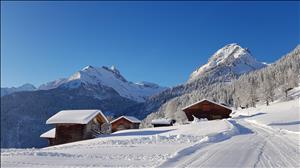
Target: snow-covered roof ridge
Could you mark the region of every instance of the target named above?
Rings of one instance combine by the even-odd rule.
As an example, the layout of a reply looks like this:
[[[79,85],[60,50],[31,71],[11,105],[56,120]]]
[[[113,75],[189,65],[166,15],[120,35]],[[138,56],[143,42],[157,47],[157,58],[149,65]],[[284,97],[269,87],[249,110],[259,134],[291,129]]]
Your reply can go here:
[[[171,124],[172,123],[172,119],[162,118],[158,118],[160,119],[153,119],[151,122],[151,124]]]
[[[109,122],[101,110],[94,109],[96,110],[64,110],[60,111],[51,117],[46,121],[46,124],[57,124],[62,123],[79,124],[86,124],[99,114],[104,118],[105,122],[109,123]]]
[[[135,117],[133,116],[121,116],[117,118],[110,122],[113,123],[117,121],[122,118],[123,118],[133,123],[141,123],[141,121]]]
[[[231,108],[223,105],[219,103],[206,99],[201,99],[203,100],[200,100],[183,108],[181,109],[184,110],[195,105],[204,101],[206,101],[210,102],[214,104],[216,104],[230,110],[233,110]]]
[[[261,68],[266,66],[266,65],[262,63],[257,61],[252,55],[249,49],[245,48],[242,48],[239,44],[235,43],[230,44],[226,45],[225,46],[218,50],[209,58],[208,63],[200,67],[196,70],[190,75],[189,82],[199,78],[202,75],[207,72],[215,70],[218,66],[219,68],[223,67],[227,67],[231,69],[236,74],[240,74],[244,73]]]
[[[54,128],[40,135],[41,138],[55,138],[56,132],[56,128]]]

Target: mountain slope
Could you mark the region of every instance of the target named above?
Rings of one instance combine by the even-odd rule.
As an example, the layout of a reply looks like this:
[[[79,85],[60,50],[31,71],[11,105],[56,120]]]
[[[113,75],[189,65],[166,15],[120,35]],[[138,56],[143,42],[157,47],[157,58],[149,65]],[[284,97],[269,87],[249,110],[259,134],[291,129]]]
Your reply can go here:
[[[2,96],[14,93],[14,92],[27,91],[31,91],[36,90],[36,87],[34,85],[27,83],[23,85],[18,87],[14,87],[8,88],[9,87],[1,88],[1,96]]]

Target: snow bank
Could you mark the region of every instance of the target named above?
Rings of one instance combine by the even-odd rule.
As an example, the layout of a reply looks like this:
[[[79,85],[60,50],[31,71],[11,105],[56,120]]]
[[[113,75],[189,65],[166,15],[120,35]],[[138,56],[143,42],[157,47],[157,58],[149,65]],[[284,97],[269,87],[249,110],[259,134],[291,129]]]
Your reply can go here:
[[[166,119],[162,118],[160,119],[155,119],[151,121],[151,124],[171,124],[172,122],[172,120],[170,119]]]
[[[234,118],[245,118],[247,122],[248,121],[249,121],[253,123],[264,125],[274,129],[281,130],[286,130],[287,132],[300,133],[300,98],[295,98],[297,99],[285,102],[276,102],[268,106],[264,105],[260,105],[255,108],[251,108],[239,110],[235,111],[233,115]]]

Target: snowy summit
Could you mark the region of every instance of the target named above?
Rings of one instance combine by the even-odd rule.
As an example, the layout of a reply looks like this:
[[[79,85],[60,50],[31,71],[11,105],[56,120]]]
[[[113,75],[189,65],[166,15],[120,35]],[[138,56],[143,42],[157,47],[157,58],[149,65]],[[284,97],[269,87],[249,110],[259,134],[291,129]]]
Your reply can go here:
[[[253,57],[248,49],[243,48],[239,45],[237,43],[233,43],[225,46],[214,53],[208,61],[208,63],[202,66],[191,74],[189,79],[188,82],[194,81],[195,80],[199,78],[200,76],[215,70],[218,69],[223,69],[220,71],[228,71],[228,69],[235,74],[239,75],[245,73],[258,69],[262,68],[266,66],[266,64],[259,62]]]

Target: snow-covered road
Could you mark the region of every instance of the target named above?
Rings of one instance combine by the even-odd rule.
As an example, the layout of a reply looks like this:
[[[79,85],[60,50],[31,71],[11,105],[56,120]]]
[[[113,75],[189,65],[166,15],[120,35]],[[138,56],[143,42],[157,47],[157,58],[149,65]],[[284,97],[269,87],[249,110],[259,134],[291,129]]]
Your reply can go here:
[[[286,137],[282,134],[270,129],[266,128],[240,120],[235,121],[231,119],[231,122],[238,130],[240,134],[225,140],[217,143],[213,141],[211,142],[207,142],[202,146],[199,144],[197,149],[192,152],[188,153],[180,151],[173,157],[164,162],[160,167],[300,167],[299,139],[291,139]]]

